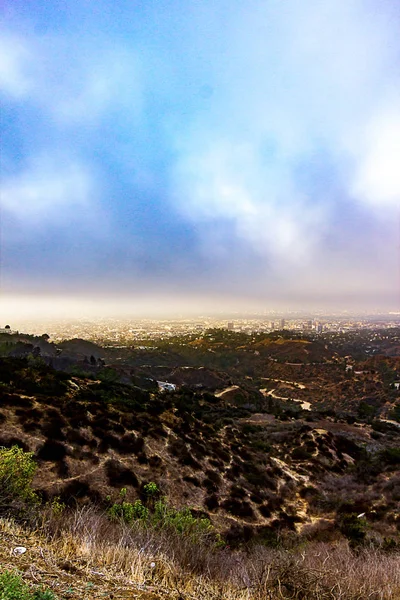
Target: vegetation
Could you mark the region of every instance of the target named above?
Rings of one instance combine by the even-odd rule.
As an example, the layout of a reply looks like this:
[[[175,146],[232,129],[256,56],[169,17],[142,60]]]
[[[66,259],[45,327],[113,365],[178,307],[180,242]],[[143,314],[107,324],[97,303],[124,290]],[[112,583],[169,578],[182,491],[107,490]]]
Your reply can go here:
[[[220,540],[211,524],[210,520],[206,518],[198,518],[192,515],[192,511],[188,508],[177,509],[169,505],[167,498],[160,498],[156,499],[160,494],[158,487],[153,481],[144,486],[144,493],[146,497],[145,504],[139,499],[133,503],[125,501],[126,491],[124,487],[120,492],[120,502],[116,502],[108,509],[108,513],[113,520],[120,520],[130,525],[135,521],[146,528],[150,527],[156,530],[169,530],[182,535],[188,536],[194,540],[197,540],[205,535],[213,535],[220,543]]]
[[[36,470],[36,465],[33,459],[33,453],[29,452],[25,452],[17,446],[9,448],[0,448],[0,508],[9,505],[16,500],[32,503],[37,500],[37,496],[33,490],[32,485],[33,478]]]
[[[32,590],[32,588],[24,582],[21,576],[17,572],[5,570],[6,571],[0,572],[0,600],[57,600],[56,597],[52,591],[47,589],[40,589]]]
[[[245,551],[234,551],[208,544],[205,539],[194,542],[190,537],[164,530],[145,529],[137,526],[127,528],[123,523],[111,522],[100,512],[88,507],[83,507],[69,512],[61,518],[53,518],[47,521],[47,535],[51,537],[52,554],[62,560],[72,556],[83,566],[85,574],[100,568],[107,575],[100,583],[105,598],[124,582],[125,595],[134,592],[139,585],[141,590],[161,588],[169,591],[168,597],[176,600],[180,597],[201,599],[238,600],[290,600],[294,598],[313,600],[364,600],[369,597],[378,600],[397,600],[400,592],[400,573],[398,569],[398,555],[392,553],[384,554],[368,548],[353,552],[345,541],[332,545],[325,542],[304,542],[289,549],[283,546],[272,548],[260,545],[249,548]],[[75,589],[75,594],[65,595],[76,600],[86,597],[83,593],[89,582],[76,574],[66,590]],[[161,600],[162,595],[150,594],[148,599],[143,591],[144,600]],[[104,580],[112,578],[108,587]]]
[[[203,335],[177,338],[150,350],[108,349],[115,360],[109,365],[98,358],[101,349],[75,341],[60,348],[84,348],[87,357],[65,362],[68,372],[50,367],[48,357],[35,351],[37,340],[31,339],[29,348],[7,346],[8,356],[0,360],[0,559],[9,597],[14,587],[19,598],[49,600],[55,596],[51,590],[29,587],[30,575],[34,581],[52,565],[58,597],[83,600],[94,597],[93,585],[107,598],[112,594],[112,582],[124,582],[123,598],[139,588],[146,600],[146,586],[168,590],[170,598],[253,600],[303,599],[318,600],[395,600],[400,594],[398,565],[400,542],[399,428],[396,423],[399,400],[392,381],[399,379],[400,358],[369,356],[360,351],[357,375],[348,370],[340,352],[348,351],[348,338],[321,341],[290,336],[288,332],[249,335],[210,329]],[[25,542],[30,552],[16,559],[11,547]],[[175,391],[158,391],[158,380],[174,383]],[[35,574],[27,568],[45,559],[42,569]],[[84,573],[103,572],[93,583]],[[312,403],[312,411],[302,409],[303,400]],[[43,558],[38,549],[47,548]],[[49,585],[49,578],[37,582]]]

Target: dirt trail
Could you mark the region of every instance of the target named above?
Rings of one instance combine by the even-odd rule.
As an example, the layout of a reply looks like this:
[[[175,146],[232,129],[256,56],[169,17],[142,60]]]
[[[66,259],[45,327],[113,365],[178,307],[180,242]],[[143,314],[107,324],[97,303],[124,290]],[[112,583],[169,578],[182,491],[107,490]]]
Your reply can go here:
[[[65,484],[78,479],[86,477],[93,474],[97,471],[102,468],[107,459],[103,459],[92,469],[71,477],[63,478],[56,479],[51,481],[51,482],[41,486],[42,489],[48,489],[57,485],[58,484]]]
[[[278,396],[275,392],[276,388],[272,389],[274,390],[267,391],[266,389],[260,389],[260,391],[265,397],[270,396],[270,397],[284,401],[286,401],[290,400],[294,402],[301,403],[301,409],[311,411],[311,403],[303,400],[289,397]]]
[[[274,378],[262,377],[261,380],[271,381],[288,384],[298,388],[299,389],[306,389],[306,387],[304,384],[292,381],[285,380],[279,379]]]

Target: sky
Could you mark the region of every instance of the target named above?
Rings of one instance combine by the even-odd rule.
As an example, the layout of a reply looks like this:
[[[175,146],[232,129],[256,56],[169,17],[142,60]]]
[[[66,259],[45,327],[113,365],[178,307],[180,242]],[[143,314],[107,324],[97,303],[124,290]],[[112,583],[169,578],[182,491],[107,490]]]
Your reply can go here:
[[[144,314],[313,307],[395,310],[399,308],[400,282],[400,5],[397,0],[270,0],[63,0],[3,0],[0,16],[1,180],[1,286],[0,315],[13,315]]]

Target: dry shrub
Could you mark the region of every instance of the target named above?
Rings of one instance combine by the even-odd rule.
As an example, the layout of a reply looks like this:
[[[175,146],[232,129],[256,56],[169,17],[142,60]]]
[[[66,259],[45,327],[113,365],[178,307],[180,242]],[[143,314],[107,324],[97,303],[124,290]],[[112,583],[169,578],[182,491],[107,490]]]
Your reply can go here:
[[[352,510],[359,512],[366,512],[371,509],[372,505],[381,498],[381,493],[371,487],[367,487],[359,482],[351,474],[339,476],[328,473],[319,484],[318,491],[320,493],[314,495],[309,501],[315,510],[321,509],[323,513],[327,510],[336,510],[343,504],[352,505]]]
[[[134,434],[130,433],[125,435],[120,438],[120,445],[119,452],[122,454],[138,454],[143,452],[144,447],[144,441],[143,437],[139,436],[135,436]]]
[[[273,590],[278,588],[278,594],[270,598],[301,598],[315,600],[394,600],[400,596],[400,581],[399,556],[387,555],[371,550],[366,550],[358,555],[353,553],[346,543],[334,546],[324,543],[311,544],[301,553],[292,553],[278,552],[273,556],[269,552],[271,568],[267,578],[265,571],[266,557],[264,549],[260,550],[259,564],[264,565],[261,570],[263,574],[259,585],[267,591],[268,587]],[[262,596],[254,596],[261,600]]]
[[[400,474],[397,474],[387,481],[383,487],[383,492],[386,498],[395,502],[400,501]]]
[[[311,540],[316,541],[326,542],[337,541],[341,536],[334,521],[326,519],[320,519],[314,523],[306,524],[302,529],[301,534],[306,540],[311,541]]]
[[[136,524],[128,526],[121,523],[111,522],[105,514],[86,506],[59,516],[54,515],[47,519],[46,529],[58,553],[70,560],[78,559],[84,556],[90,564],[114,574],[122,574],[139,583],[151,582],[164,588],[192,593],[198,598],[213,598],[204,594],[206,588],[229,588],[231,575],[236,572],[238,564],[237,555],[227,550],[214,551],[206,540],[194,542],[189,536],[183,536],[168,529],[159,531]],[[155,563],[155,568],[151,568],[151,563]],[[228,595],[224,598],[236,597]]]
[[[218,496],[214,493],[206,497],[204,503],[207,508],[212,511],[217,509],[219,506],[219,501]]]
[[[126,467],[123,463],[117,460],[113,459],[108,459],[105,464],[106,475],[107,475],[109,485],[118,488],[126,486],[138,487],[139,483],[137,478],[134,472]]]
[[[253,509],[250,503],[246,500],[241,500],[234,498],[228,497],[221,505],[226,511],[237,517],[249,520],[253,520],[255,517]]]
[[[400,583],[399,554],[386,555],[372,550],[364,550],[358,554],[352,552],[346,542],[331,544],[314,542],[293,551],[257,546],[247,552],[218,549],[205,540],[195,543],[187,536],[141,527],[138,523],[131,526],[110,522],[105,514],[86,506],[59,516],[51,516],[47,521],[47,535],[51,537],[53,551],[71,561],[85,558],[88,568],[100,568],[109,576],[123,576],[137,584],[150,584],[170,591],[170,598],[184,597],[190,600],[344,600],[397,600],[400,596]]]
[[[47,461],[60,461],[64,459],[67,453],[67,449],[65,445],[57,440],[47,439],[38,451],[37,455],[40,460]]]

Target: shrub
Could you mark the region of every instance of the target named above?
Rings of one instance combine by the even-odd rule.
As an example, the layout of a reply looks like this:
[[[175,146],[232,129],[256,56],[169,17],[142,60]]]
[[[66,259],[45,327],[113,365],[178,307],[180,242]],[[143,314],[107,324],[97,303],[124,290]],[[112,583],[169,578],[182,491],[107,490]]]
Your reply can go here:
[[[364,419],[370,419],[375,417],[377,413],[377,407],[363,400],[359,402],[358,410],[358,414],[359,418]]]
[[[379,420],[376,420],[372,421],[371,426],[374,432],[385,433],[399,433],[399,429],[397,425],[383,421]]]
[[[120,445],[119,452],[122,454],[137,454],[143,451],[144,447],[144,441],[143,437],[138,437],[132,434],[126,434],[120,438]]]
[[[32,488],[32,481],[36,470],[36,466],[33,460],[33,452],[27,452],[16,446],[14,446],[8,449],[4,448],[0,449],[0,506],[7,504],[15,500],[20,500],[26,502],[35,502],[37,497]]]
[[[301,446],[299,446],[294,448],[292,452],[292,456],[293,460],[310,460],[313,456],[311,452],[305,448]]]
[[[15,572],[7,571],[7,570],[0,574],[0,600],[56,600],[56,596],[49,590],[39,589],[32,592],[27,584],[24,583],[20,575]]]
[[[184,476],[183,479],[184,481],[193,485],[196,487],[200,487],[200,483],[199,479],[193,476]]]
[[[57,598],[52,591],[40,589],[41,590],[37,590],[33,593],[32,600],[57,600]]]
[[[192,538],[197,539],[205,534],[213,533],[213,528],[209,519],[201,517],[194,516],[189,508],[175,509],[168,504],[165,498],[156,499],[160,492],[159,487],[153,482],[143,485],[143,491],[147,499],[145,504],[139,499],[133,503],[124,501],[127,491],[125,487],[120,490],[120,502],[115,502],[108,510],[109,517],[113,520],[121,520],[128,524],[138,521],[143,525],[152,527],[155,529],[169,529],[181,535],[186,535]]]
[[[102,498],[100,494],[95,490],[91,488],[87,481],[82,480],[78,479],[70,480],[60,491],[60,501],[68,506],[75,505],[78,498],[86,498],[90,499],[94,503],[100,503]]]
[[[261,505],[258,510],[263,517],[268,518],[271,516],[271,511],[268,505]]]
[[[230,490],[230,497],[240,499],[245,498],[247,494],[245,489],[239,485],[232,485],[231,489]]]
[[[398,465],[400,465],[400,448],[396,447],[392,447],[388,448],[384,449],[386,450],[381,451],[380,456],[381,460],[387,465],[393,466]]]
[[[153,498],[159,495],[160,491],[156,483],[152,482],[148,482],[150,483],[144,485],[143,490],[147,497],[149,498]]]
[[[367,522],[365,518],[359,517],[354,513],[344,514],[340,521],[339,526],[341,533],[347,537],[351,545],[355,546],[361,544],[365,541],[366,535]]]
[[[50,505],[53,515],[57,516],[62,514],[67,506],[61,501],[59,496],[54,496],[56,497],[53,497],[50,503]]]
[[[211,494],[210,496],[206,497],[205,502],[204,502],[206,507],[210,510],[215,510],[218,508],[219,504],[218,496],[215,494]]]
[[[258,439],[256,440],[251,442],[252,447],[256,450],[266,453],[268,453],[271,451],[272,447],[268,442]]]
[[[139,483],[135,474],[135,473],[128,468],[122,463],[114,459],[108,459],[105,464],[105,469],[108,480],[109,485],[113,487],[128,486],[138,487]]]
[[[204,534],[213,533],[213,528],[209,519],[205,518],[196,518],[188,507],[178,510],[169,506],[165,499],[161,499],[155,502],[154,511],[152,515],[152,523],[156,528],[171,529],[175,531],[179,534],[186,535],[196,539]]]
[[[118,381],[120,377],[120,376],[117,370],[116,370],[111,367],[106,367],[100,371],[97,375],[98,379],[103,382],[106,383],[114,383]]]
[[[250,519],[254,519],[254,512],[251,505],[248,501],[244,500],[239,500],[235,498],[228,498],[222,503],[222,507],[233,515],[237,517]]]
[[[133,504],[125,501],[121,503],[114,503],[107,512],[113,520],[121,520],[129,524],[136,520],[146,522],[148,518],[149,514],[149,510],[143,504],[140,500],[136,500]]]
[[[44,461],[56,461],[63,460],[67,453],[67,449],[64,444],[56,440],[51,439],[47,439],[38,452],[38,458]]]
[[[390,418],[400,423],[400,403],[397,403],[393,409],[390,414]]]
[[[0,596],[1,600],[31,600],[31,595],[28,586],[24,583],[19,575],[10,571],[5,571],[0,574]]]

